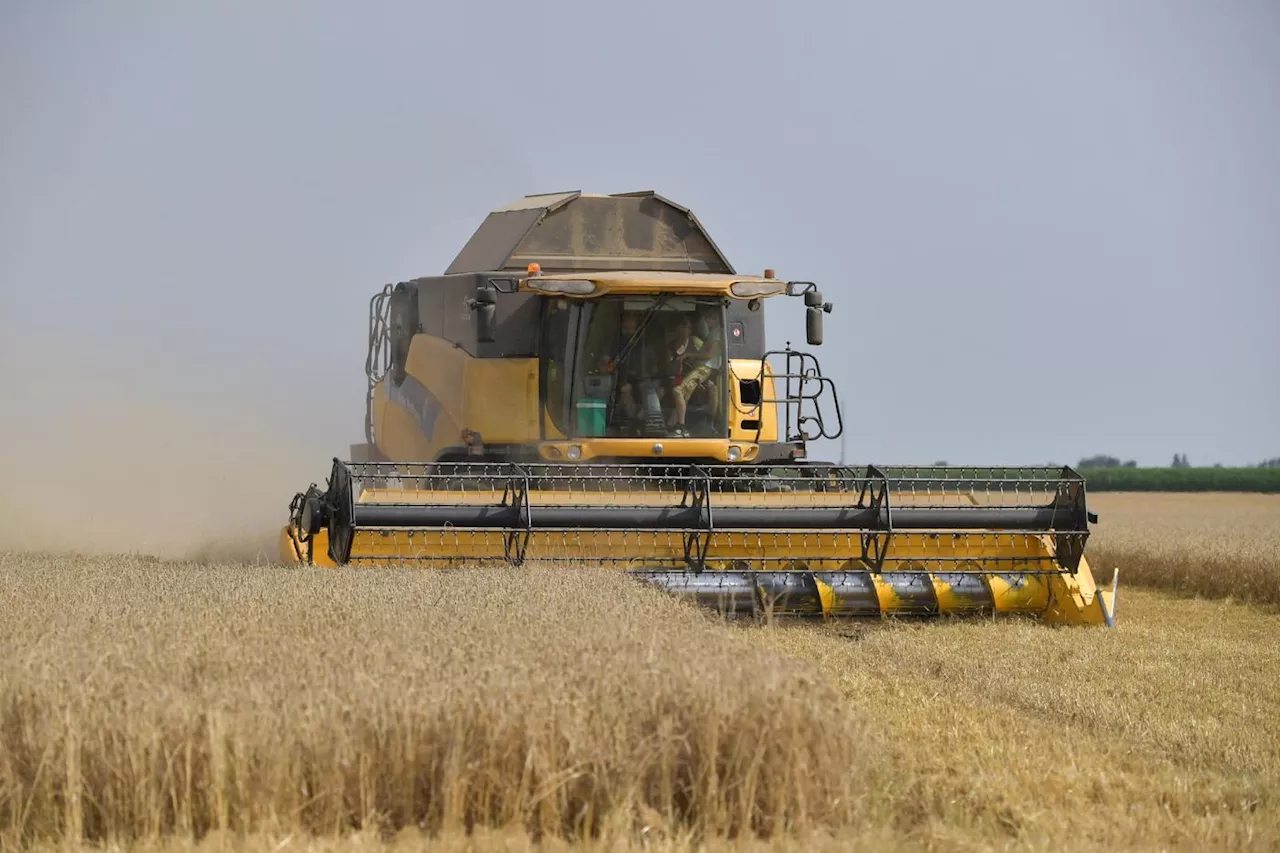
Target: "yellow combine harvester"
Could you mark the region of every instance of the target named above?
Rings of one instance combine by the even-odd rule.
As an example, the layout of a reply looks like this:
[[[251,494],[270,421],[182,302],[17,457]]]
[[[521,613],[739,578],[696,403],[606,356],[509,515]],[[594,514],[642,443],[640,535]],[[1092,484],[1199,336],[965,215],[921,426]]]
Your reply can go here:
[[[821,345],[824,315],[832,310],[813,283],[738,275],[690,211],[652,192],[600,196],[572,192],[527,197],[491,213],[443,275],[386,286],[371,302],[366,437],[346,462],[335,459],[326,489],[314,485],[294,498],[280,547],[286,560],[329,565],[416,562],[452,565],[561,561],[615,564],[642,580],[732,613],[849,616],[1027,612],[1054,623],[1113,624],[1115,587],[1098,589],[1083,553],[1090,522],[1083,479],[1069,468],[853,468],[809,461],[806,442],[838,437],[843,429],[835,387],[810,353],[765,345],[764,306],[776,296],[803,297],[808,344]]]

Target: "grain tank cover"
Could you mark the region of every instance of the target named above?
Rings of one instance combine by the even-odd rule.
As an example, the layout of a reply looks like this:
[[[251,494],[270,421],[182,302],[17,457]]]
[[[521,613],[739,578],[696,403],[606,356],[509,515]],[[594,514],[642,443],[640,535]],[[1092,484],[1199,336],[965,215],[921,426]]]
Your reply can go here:
[[[650,191],[609,195],[588,195],[574,191],[527,196],[490,213],[449,267],[445,274],[524,270],[535,262],[546,272],[639,270],[736,274],[692,212]]]

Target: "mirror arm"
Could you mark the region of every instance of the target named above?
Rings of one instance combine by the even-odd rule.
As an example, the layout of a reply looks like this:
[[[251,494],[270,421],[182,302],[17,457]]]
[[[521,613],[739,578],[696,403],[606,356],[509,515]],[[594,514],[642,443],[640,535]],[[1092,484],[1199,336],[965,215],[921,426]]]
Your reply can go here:
[[[517,293],[519,285],[519,279],[512,277],[496,277],[487,279],[489,286],[500,293]]]

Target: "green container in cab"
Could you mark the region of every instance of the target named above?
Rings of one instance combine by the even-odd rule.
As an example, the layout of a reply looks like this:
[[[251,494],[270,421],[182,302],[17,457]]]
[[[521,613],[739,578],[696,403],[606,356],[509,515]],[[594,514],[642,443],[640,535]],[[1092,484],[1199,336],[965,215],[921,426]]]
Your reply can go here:
[[[577,432],[579,437],[594,437],[603,436],[605,432],[606,401],[600,399],[585,398],[577,400]]]

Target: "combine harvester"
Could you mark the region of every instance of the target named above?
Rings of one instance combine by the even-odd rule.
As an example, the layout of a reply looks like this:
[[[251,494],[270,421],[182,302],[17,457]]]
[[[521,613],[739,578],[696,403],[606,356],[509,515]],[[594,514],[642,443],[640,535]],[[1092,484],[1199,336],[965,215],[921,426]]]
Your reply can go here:
[[[351,462],[335,460],[326,489],[314,485],[294,498],[280,548],[288,561],[329,565],[416,562],[438,566],[545,561],[613,564],[645,582],[734,614],[852,616],[1026,613],[1052,623],[1114,625],[1115,587],[1098,589],[1083,552],[1094,517],[1086,508],[1084,479],[1069,468],[846,467],[808,460],[805,443],[842,434],[836,390],[809,352],[765,347],[764,305],[780,295],[804,298],[808,344],[821,345],[824,315],[833,310],[813,283],[738,275],[690,211],[652,192],[600,196],[569,192],[526,197],[490,214],[443,275],[388,285],[371,300],[365,444],[353,446]]]

